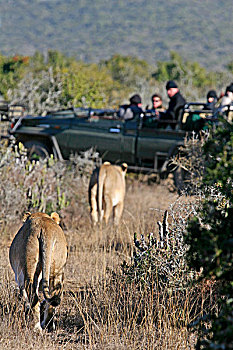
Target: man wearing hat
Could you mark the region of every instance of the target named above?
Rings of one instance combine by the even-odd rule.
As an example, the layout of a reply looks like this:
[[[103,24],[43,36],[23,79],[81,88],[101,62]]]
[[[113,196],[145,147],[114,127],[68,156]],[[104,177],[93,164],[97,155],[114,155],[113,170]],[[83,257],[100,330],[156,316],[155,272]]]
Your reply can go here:
[[[205,109],[214,111],[215,110],[215,106],[218,100],[217,94],[215,90],[210,90],[209,92],[208,90],[207,97],[207,103],[205,105]]]
[[[161,116],[162,121],[163,120],[172,120],[177,121],[178,119],[180,110],[183,108],[186,103],[186,101],[182,95],[181,94],[177,85],[173,80],[167,82],[166,86],[167,94],[170,100],[167,111]],[[172,128],[175,128],[175,124],[171,124]]]
[[[143,111],[141,107],[142,107],[142,101],[140,95],[136,94],[132,96],[129,98],[130,104],[120,106],[119,113],[118,113],[120,118],[123,118],[124,120],[133,119],[136,115],[140,115]]]

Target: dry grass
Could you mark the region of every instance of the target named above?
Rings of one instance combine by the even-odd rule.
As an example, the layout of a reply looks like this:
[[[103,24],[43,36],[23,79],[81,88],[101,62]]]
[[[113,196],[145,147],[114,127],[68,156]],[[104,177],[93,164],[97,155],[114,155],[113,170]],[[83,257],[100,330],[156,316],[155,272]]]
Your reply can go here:
[[[20,225],[20,221],[8,222],[1,229],[0,286],[0,349],[12,348],[16,350],[23,349],[154,349],[194,349],[195,336],[188,332],[187,325],[192,319],[193,309],[197,307],[196,300],[202,300],[206,297],[205,292],[200,299],[200,293],[193,299],[194,290],[190,290],[181,301],[179,293],[173,293],[169,298],[169,291],[165,290],[159,293],[153,290],[151,292],[140,290],[135,286],[126,283],[120,273],[120,266],[123,260],[130,262],[133,251],[133,233],[144,234],[151,232],[157,232],[157,221],[161,220],[165,209],[169,209],[170,205],[178,199],[178,194],[169,192],[166,186],[162,184],[149,184],[128,178],[125,207],[121,223],[117,229],[110,224],[106,227],[93,229],[90,222],[87,195],[87,186],[88,182],[84,179],[80,179],[76,195],[74,186],[69,189],[75,193],[69,206],[61,210],[62,222],[69,246],[69,253],[68,262],[66,267],[64,296],[61,304],[57,310],[57,328],[52,334],[44,331],[43,335],[38,335],[31,331],[29,322],[25,320],[23,306],[17,299],[14,277],[8,262],[8,252],[10,243]],[[179,199],[177,206],[190,200],[184,197]]]

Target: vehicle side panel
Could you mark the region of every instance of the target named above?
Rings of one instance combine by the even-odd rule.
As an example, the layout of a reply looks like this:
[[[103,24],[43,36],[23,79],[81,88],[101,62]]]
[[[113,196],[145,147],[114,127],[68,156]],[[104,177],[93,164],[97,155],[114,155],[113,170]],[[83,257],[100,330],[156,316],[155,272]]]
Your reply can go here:
[[[171,149],[173,149],[177,146],[183,143],[184,135],[185,137],[185,132],[178,130],[168,130],[156,128],[150,128],[144,127],[138,131],[137,150],[137,157],[139,165],[153,167],[154,160],[156,155],[162,159],[165,159],[168,155]]]
[[[114,162],[121,161],[122,149],[122,124],[118,120],[106,119],[96,117],[92,116],[91,118],[75,118],[72,122],[71,128],[69,130],[69,141],[68,143],[70,151],[73,152],[83,151],[88,149],[93,148],[99,152],[103,160],[110,160]]]

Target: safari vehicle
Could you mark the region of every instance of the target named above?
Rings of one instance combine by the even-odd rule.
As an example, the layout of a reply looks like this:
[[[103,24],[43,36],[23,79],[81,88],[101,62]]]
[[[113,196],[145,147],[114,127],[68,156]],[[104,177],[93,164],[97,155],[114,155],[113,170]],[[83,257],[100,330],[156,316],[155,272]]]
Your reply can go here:
[[[167,121],[165,127],[161,127],[159,120],[151,114],[144,113],[136,115],[133,119],[127,120],[120,119],[116,110],[75,108],[73,109],[48,113],[45,117],[40,116],[34,117],[30,116],[22,117],[12,128],[10,132],[16,138],[17,142],[22,142],[28,150],[30,157],[46,157],[52,153],[56,159],[64,160],[69,159],[70,155],[76,153],[92,148],[98,151],[103,161],[107,160],[116,163],[126,162],[131,170],[146,172],[151,172],[160,173],[166,170],[169,158],[176,153],[179,147],[183,144],[185,135],[187,131],[183,130],[183,126],[182,122]],[[147,123],[148,118],[152,118],[153,123]],[[185,116],[185,112],[181,115]]]
[[[215,126],[218,122],[218,108],[214,111],[209,109],[206,109],[206,103],[193,102],[191,103],[187,103],[184,108],[181,114],[181,128],[186,131],[193,131],[198,132],[201,130],[207,130],[210,125]]]
[[[8,105],[4,100],[0,100],[0,121],[7,120],[8,120]]]
[[[10,121],[13,119],[19,118],[25,114],[26,109],[24,105],[20,104],[9,104],[5,101],[0,101],[0,121]]]
[[[25,108],[23,105],[19,104],[9,104],[5,101],[2,99],[0,99],[0,139],[3,138],[7,138],[8,136],[9,122],[10,124],[13,119],[14,121],[17,119],[23,116],[25,112]]]

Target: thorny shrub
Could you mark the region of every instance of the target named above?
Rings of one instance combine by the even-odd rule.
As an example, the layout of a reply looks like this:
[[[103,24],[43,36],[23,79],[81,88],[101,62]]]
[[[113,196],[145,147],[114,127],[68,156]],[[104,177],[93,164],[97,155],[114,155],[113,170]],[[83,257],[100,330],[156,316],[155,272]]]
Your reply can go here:
[[[81,155],[72,155],[70,162],[65,163],[57,161],[52,158],[46,160],[30,161],[27,157],[27,152],[22,144],[16,145],[13,140],[9,145],[3,143],[0,148],[0,217],[6,221],[9,219],[16,220],[26,211],[40,211],[50,213],[53,211],[59,211],[69,205],[73,193],[77,192],[76,198],[80,193],[80,197],[86,189],[88,177],[93,169],[95,164],[93,160],[98,161],[98,154],[92,150],[85,152]]]
[[[198,134],[194,132],[190,135],[185,137],[183,146],[179,147],[179,150],[176,155],[171,159],[170,163],[170,167],[173,169],[175,185],[176,185],[178,189],[183,190],[187,193],[193,193],[198,192],[205,170],[205,160],[204,156],[203,147],[209,137],[209,131],[203,131]]]
[[[158,222],[159,230],[159,237],[155,238],[153,233],[149,233],[147,243],[143,233],[139,241],[137,238],[137,233],[134,234],[134,240],[135,250],[131,266],[123,263],[123,272],[127,275],[129,280],[139,283],[145,287],[151,288],[153,283],[156,283],[156,287],[161,291],[164,287],[180,289],[180,288],[184,287],[184,283],[188,278],[188,273],[187,266],[185,262],[186,246],[183,241],[182,233],[178,230],[170,230],[168,227],[168,223],[167,219],[168,215],[168,211],[165,211],[163,222]]]

